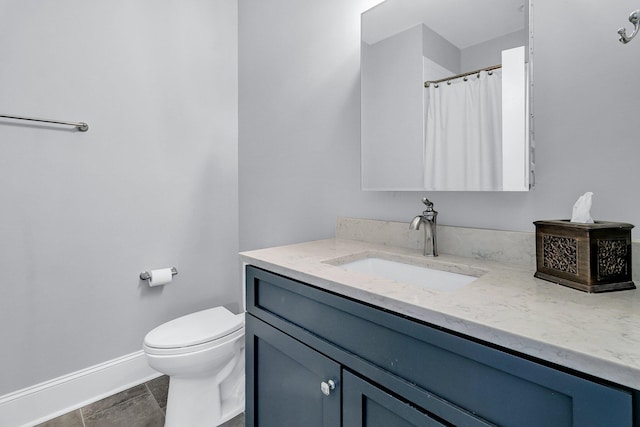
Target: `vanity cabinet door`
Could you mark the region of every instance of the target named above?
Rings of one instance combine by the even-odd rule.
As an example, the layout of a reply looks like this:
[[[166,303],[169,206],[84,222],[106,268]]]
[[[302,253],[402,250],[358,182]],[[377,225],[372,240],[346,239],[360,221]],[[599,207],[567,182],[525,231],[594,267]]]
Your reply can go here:
[[[341,383],[340,378],[340,365],[285,334],[250,315],[246,315],[246,376],[247,380],[246,407],[246,425],[258,427],[331,427],[340,426]],[[330,386],[332,380],[334,388]]]
[[[441,422],[418,409],[414,406],[396,397],[349,372],[344,370],[343,375],[343,426],[356,427],[436,427],[449,425]]]
[[[350,427],[421,427],[444,426],[475,427],[494,427],[496,426],[474,415],[443,401],[441,405],[448,406],[447,410],[442,411],[442,406],[434,405],[433,398],[420,397],[421,392],[416,388],[407,391],[407,395],[394,394],[390,389],[382,388],[350,371],[343,369],[343,377],[342,381],[343,389],[343,427]],[[415,402],[428,403],[423,406]],[[433,411],[439,412],[437,416]]]

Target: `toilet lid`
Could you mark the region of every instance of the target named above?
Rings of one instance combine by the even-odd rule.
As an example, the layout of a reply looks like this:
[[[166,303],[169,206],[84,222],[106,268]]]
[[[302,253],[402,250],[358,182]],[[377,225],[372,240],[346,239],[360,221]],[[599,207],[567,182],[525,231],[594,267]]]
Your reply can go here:
[[[196,345],[222,337],[231,333],[239,329],[243,326],[243,316],[236,315],[232,313],[224,307],[216,307],[214,308],[205,310],[189,314],[170,321],[159,326],[149,332],[144,339],[144,344],[149,347],[162,348],[171,348],[184,347]]]

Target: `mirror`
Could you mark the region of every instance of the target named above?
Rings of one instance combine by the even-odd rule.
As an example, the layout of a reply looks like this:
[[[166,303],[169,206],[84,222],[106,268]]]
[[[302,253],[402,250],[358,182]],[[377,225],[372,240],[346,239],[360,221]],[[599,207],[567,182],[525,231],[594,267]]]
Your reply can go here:
[[[529,24],[530,0],[387,0],[362,13],[361,62],[361,169],[363,190],[398,191],[528,191],[533,184],[532,130],[530,125],[531,49],[532,31]]]

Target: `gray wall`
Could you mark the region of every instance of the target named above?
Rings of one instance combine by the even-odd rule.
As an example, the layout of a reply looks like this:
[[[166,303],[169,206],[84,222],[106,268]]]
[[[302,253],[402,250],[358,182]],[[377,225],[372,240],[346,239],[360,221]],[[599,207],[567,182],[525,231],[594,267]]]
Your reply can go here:
[[[502,51],[516,47],[523,46],[527,46],[527,31],[521,30],[481,43],[468,47],[460,51],[461,65],[461,72],[467,72],[476,70],[485,67],[493,66],[502,62]]]
[[[360,192],[359,171],[359,14],[376,2],[332,0],[301,2],[293,0],[239,0],[240,85],[239,89],[240,157],[240,248],[249,249],[333,236],[336,216],[348,216],[405,221],[422,211],[419,192]],[[631,1],[609,2],[584,2],[576,0],[534,0],[535,48],[535,111],[537,186],[531,193],[474,193],[434,192],[426,195],[435,203],[441,224],[512,230],[533,230],[532,220],[570,217],[574,201],[586,191],[594,191],[593,218],[640,223],[640,198],[636,197],[640,178],[637,115],[640,86],[636,84],[640,60],[640,40],[624,46],[617,41],[617,28],[627,23],[628,14],[638,6]]]
[[[425,25],[422,25],[423,31],[423,38],[422,42],[423,56],[439,64],[439,65],[456,74],[462,72],[461,67],[461,51],[446,39]]]
[[[170,318],[221,303],[237,309],[240,298],[237,210],[237,6],[234,0],[183,0],[176,2],[113,0],[106,2],[75,0],[9,0],[2,3],[0,22],[0,113],[84,121],[91,127],[85,134],[58,127],[27,126],[0,119],[0,343],[0,395],[141,350],[144,333]],[[175,265],[180,272],[171,285],[151,290],[137,278],[141,270]]]
[[[361,133],[363,141],[362,154],[363,163],[368,166],[362,175],[363,188],[372,189],[398,188],[407,187],[417,189],[422,187],[424,182],[424,160],[420,157],[406,158],[406,152],[421,152],[424,144],[423,96],[422,91],[414,89],[423,83],[423,60],[422,55],[423,33],[424,25],[418,25],[379,41],[372,45],[362,42],[361,52],[363,100]],[[397,143],[402,140],[402,150],[398,150]]]

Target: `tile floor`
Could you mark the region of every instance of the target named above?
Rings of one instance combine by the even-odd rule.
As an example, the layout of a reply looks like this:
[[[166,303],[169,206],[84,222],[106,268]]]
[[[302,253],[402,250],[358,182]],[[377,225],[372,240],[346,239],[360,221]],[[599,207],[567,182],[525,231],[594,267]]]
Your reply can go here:
[[[108,397],[66,414],[34,427],[164,427],[166,400],[168,385],[168,377],[163,376],[143,384],[136,386],[112,396]],[[222,427],[245,427],[244,413],[222,425]]]

